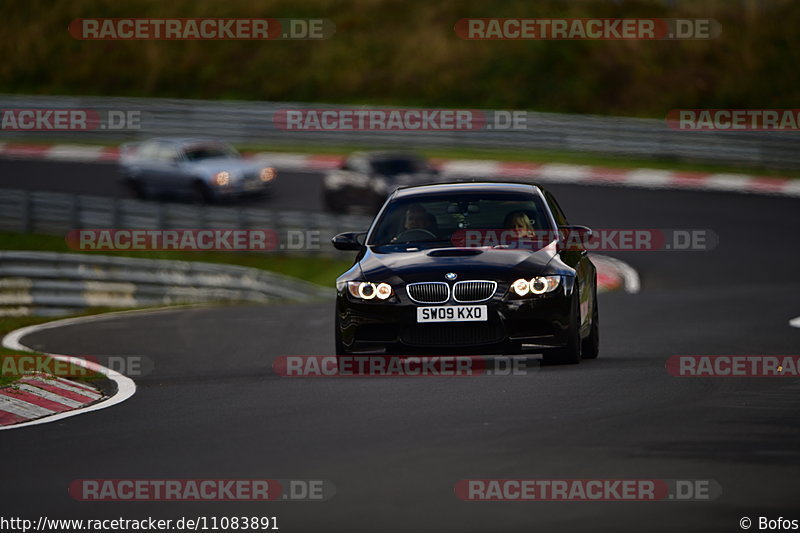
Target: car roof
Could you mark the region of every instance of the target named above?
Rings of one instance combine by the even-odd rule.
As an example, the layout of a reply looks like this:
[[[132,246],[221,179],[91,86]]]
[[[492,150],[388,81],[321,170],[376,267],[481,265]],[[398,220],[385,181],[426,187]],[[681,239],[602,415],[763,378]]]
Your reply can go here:
[[[441,183],[420,185],[398,188],[394,194],[394,198],[413,197],[440,194],[450,192],[456,193],[491,192],[503,193],[522,192],[544,192],[544,188],[538,184],[532,183],[519,182],[477,181],[461,181],[459,182]]]

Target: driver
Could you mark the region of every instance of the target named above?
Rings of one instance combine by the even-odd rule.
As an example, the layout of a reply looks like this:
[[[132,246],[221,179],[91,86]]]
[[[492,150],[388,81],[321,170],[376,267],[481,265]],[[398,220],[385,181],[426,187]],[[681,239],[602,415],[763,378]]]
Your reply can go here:
[[[409,231],[422,231],[433,236],[433,231],[435,231],[435,219],[421,204],[412,204],[407,209],[403,218],[403,223],[398,235],[392,238],[392,242],[396,242],[400,236]]]
[[[410,230],[417,229],[428,230],[428,224],[430,220],[430,214],[419,204],[413,204],[407,209],[404,220],[404,230]]]

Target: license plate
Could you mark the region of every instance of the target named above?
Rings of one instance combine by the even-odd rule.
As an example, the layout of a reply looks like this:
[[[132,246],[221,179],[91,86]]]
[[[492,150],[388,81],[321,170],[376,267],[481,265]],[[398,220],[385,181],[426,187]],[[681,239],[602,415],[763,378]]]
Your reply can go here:
[[[487,305],[479,305],[475,306],[449,306],[417,307],[417,323],[434,322],[454,322],[477,321],[487,321]]]
[[[255,190],[260,188],[261,187],[261,183],[257,181],[253,180],[254,181],[246,181],[244,184],[244,188],[247,190]]]

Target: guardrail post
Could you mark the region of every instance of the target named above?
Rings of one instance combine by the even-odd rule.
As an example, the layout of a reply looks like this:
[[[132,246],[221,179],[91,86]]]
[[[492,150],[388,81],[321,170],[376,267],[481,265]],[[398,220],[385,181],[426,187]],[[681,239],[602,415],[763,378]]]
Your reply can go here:
[[[166,229],[166,210],[163,202],[157,202],[156,221],[156,229]]]
[[[196,218],[197,222],[196,227],[199,229],[205,229],[207,224],[206,223],[205,210],[203,206],[195,206],[196,214]]]
[[[76,194],[71,196],[70,211],[70,217],[71,229],[80,229],[80,196]]]
[[[23,197],[21,218],[22,232],[25,233],[31,233],[33,229],[33,204],[31,191],[25,190],[23,193]]]
[[[119,198],[112,198],[112,227],[116,229],[121,228],[122,217],[121,206],[121,202]]]

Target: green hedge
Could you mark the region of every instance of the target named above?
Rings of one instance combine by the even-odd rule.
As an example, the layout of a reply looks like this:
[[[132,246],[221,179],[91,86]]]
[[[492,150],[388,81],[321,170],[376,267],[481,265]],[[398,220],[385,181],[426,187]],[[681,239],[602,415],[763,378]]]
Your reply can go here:
[[[800,97],[800,31],[800,13],[795,0],[638,1],[616,2],[605,0],[508,0],[501,2],[458,0],[361,0],[341,1],[319,0],[173,0],[169,2],[72,0],[59,2],[28,0],[5,4],[0,44],[0,92],[47,94],[81,94],[353,103],[527,109],[552,111],[663,117],[668,109],[684,107],[796,107]],[[98,42],[74,40],[67,32],[68,23],[77,17],[319,17],[333,20],[338,30],[328,41],[252,41],[198,42],[154,41]],[[722,23],[722,37],[711,41],[462,41],[456,36],[452,25],[463,17],[712,17]]]

